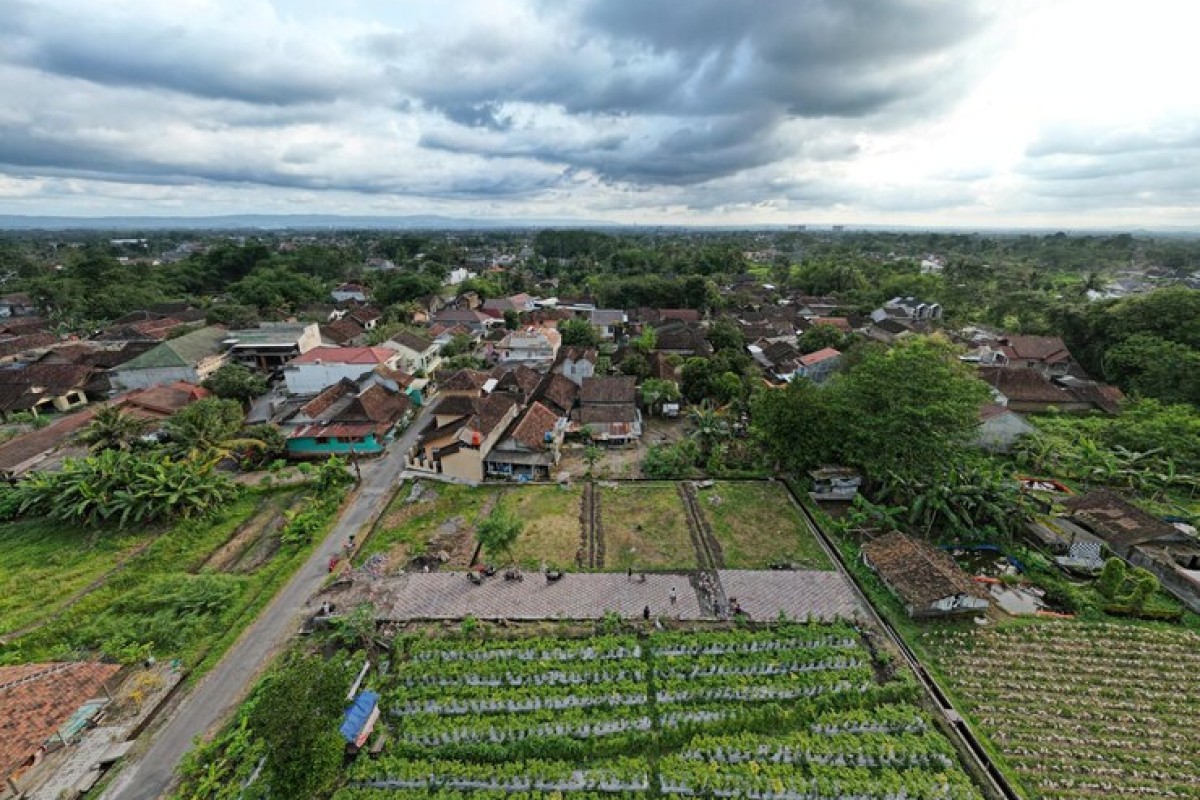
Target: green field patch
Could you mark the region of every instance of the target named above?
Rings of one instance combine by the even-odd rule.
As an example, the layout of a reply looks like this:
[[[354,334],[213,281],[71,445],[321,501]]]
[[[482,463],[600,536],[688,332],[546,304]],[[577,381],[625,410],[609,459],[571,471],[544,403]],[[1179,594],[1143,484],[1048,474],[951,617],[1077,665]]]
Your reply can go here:
[[[697,566],[695,550],[690,538],[685,512],[675,483],[624,483],[598,488],[605,545],[605,568],[614,570],[635,569],[692,569]]]
[[[833,564],[791,501],[783,484],[769,482],[718,482],[711,488],[698,492],[698,505],[710,524],[722,551],[725,567],[731,569],[765,569],[778,564],[786,564],[800,569],[833,570]]]

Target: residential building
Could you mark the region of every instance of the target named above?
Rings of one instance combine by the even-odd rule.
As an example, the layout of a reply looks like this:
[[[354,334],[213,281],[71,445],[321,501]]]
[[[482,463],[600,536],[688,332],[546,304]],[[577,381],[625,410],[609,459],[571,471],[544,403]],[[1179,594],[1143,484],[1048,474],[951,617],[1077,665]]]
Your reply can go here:
[[[209,326],[163,342],[142,354],[118,366],[113,374],[113,382],[118,388],[135,389],[184,381],[195,384],[201,383],[229,360],[225,341],[229,333],[220,327]]]
[[[598,355],[597,349],[577,346],[571,346],[560,349],[558,360],[554,367],[553,371],[566,377],[577,385],[582,385],[583,380],[594,376]]]
[[[561,336],[556,329],[548,327],[527,327],[522,329],[509,332],[495,345],[494,352],[499,363],[504,364],[519,364],[549,366],[555,361],[561,341]]]
[[[470,329],[472,333],[483,335],[489,326],[498,322],[496,318],[477,310],[442,309],[433,314],[430,320],[432,324],[439,324],[448,327],[463,325]]]
[[[439,353],[441,345],[435,340],[410,331],[401,331],[380,345],[400,353],[400,368],[412,374],[421,373],[430,374],[437,370],[441,360]]]
[[[541,403],[535,401],[514,421],[485,458],[485,469],[488,476],[524,480],[548,479],[560,458],[560,450],[567,421]]]
[[[910,320],[933,320],[940,319],[943,315],[943,308],[939,303],[923,301],[917,298],[909,296],[907,297],[896,297],[884,303],[884,309],[898,312]]]
[[[363,345],[366,338],[365,331],[356,321],[343,317],[319,326],[320,336],[322,344],[344,347],[354,347]]]
[[[667,322],[656,329],[656,349],[665,353],[686,356],[694,356],[707,357],[713,354],[713,350],[707,339],[705,330],[699,323],[691,322],[676,322]]]
[[[316,394],[346,378],[355,380],[381,366],[396,370],[401,355],[395,351],[382,347],[329,347],[321,346],[313,349],[291,361],[284,369],[284,377],[289,393],[297,395]]]
[[[596,329],[602,339],[609,340],[614,338],[617,330],[625,325],[627,318],[625,312],[621,310],[603,309],[593,309],[588,312],[587,318],[592,327]]]
[[[1068,376],[1053,381],[1036,368],[980,367],[979,376],[991,386],[999,404],[1021,413],[1038,413],[1053,410],[1064,412],[1084,412],[1096,410],[1117,414],[1124,396],[1118,388]]]
[[[868,542],[861,547],[862,561],[877,574],[881,581],[902,603],[911,618],[924,618],[982,613],[991,605],[986,592],[943,551],[921,540],[894,531]]]
[[[863,481],[861,473],[854,469],[846,467],[827,466],[812,470],[808,473],[814,487],[810,494],[814,500],[823,501],[851,501],[858,493]]]
[[[348,282],[338,285],[331,293],[333,300],[338,303],[355,302],[363,303],[367,301],[368,297],[368,291],[365,286],[357,283]]]
[[[1003,358],[997,361],[1000,365],[1015,369],[1034,368],[1048,377],[1063,376],[1068,374],[1074,362],[1070,352],[1060,337],[1044,336],[1014,336],[1003,337],[999,342],[999,351],[1003,354]]]
[[[484,481],[486,469],[485,461],[498,441],[521,410],[520,403],[508,394],[498,393],[473,397],[444,397],[434,408],[434,421],[423,433],[407,459],[407,469],[471,483]]]
[[[1156,575],[1164,589],[1168,590],[1194,613],[1200,613],[1200,542],[1179,527],[1150,514],[1111,491],[1097,490],[1061,501],[1073,522],[1098,539],[1116,555],[1135,567],[1143,567]]]
[[[26,293],[12,293],[0,296],[0,318],[30,316],[36,313],[36,305],[30,296]]]
[[[409,398],[403,391],[394,391],[379,383],[369,382],[365,384],[345,378],[320,392],[284,421],[283,427],[287,438],[287,455],[292,458],[323,458],[333,455],[376,455],[383,452],[397,429],[410,421],[413,408]]]
[[[817,384],[823,383],[834,373],[840,364],[841,353],[833,348],[825,348],[812,353],[803,355],[798,358],[799,364],[794,373],[797,376],[805,377]]]
[[[626,444],[640,439],[642,432],[642,417],[637,405],[636,379],[629,376],[614,377],[593,377],[584,379],[580,388],[580,406],[573,414],[571,429],[587,433],[592,441],[608,444]]]
[[[120,665],[95,662],[55,662],[0,666],[0,795],[12,791],[16,797],[34,796],[24,793],[32,787],[25,784],[26,773],[46,754],[52,740],[65,745],[58,733],[76,719],[83,724],[94,718],[107,702],[111,691],[105,684],[121,670]]]
[[[448,272],[444,282],[445,285],[452,286],[458,285],[472,278],[476,277],[476,273],[472,272],[465,267],[457,267]]]
[[[357,324],[365,331],[369,331],[376,328],[383,315],[381,311],[372,307],[358,307],[348,312],[344,319],[352,321]]]
[[[198,385],[182,381],[173,383],[158,385],[125,393],[115,398],[109,403],[127,414],[154,423],[164,421],[193,402],[211,396],[209,391]]]
[[[294,323],[265,323],[256,328],[234,330],[229,332],[225,340],[231,360],[253,369],[270,372],[280,369],[293,359],[321,345],[322,341],[320,328],[317,323],[298,324]]]
[[[88,388],[98,371],[92,366],[76,364],[34,363],[20,368],[0,368],[0,415],[6,417],[13,412],[32,412],[35,416],[40,412],[65,412],[81,407],[88,402]]]
[[[32,354],[41,355],[62,341],[57,335],[49,332],[36,332],[28,334],[4,338],[0,338],[0,364],[9,363],[20,358],[25,358]]]

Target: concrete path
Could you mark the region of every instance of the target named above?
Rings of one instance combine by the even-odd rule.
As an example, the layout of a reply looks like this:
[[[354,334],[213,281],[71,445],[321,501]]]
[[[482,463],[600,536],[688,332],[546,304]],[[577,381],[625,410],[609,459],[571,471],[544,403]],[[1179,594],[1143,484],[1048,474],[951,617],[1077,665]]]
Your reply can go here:
[[[133,762],[125,766],[102,796],[102,800],[151,800],[164,796],[171,786],[176,768],[196,737],[205,734],[224,721],[244,697],[258,675],[298,629],[308,599],[319,590],[327,574],[329,558],[338,553],[349,535],[357,533],[381,513],[403,470],[406,456],[429,417],[429,405],[381,459],[362,462],[363,484],[326,539],[317,546],[312,555],[217,664],[186,697],[165,724],[150,733],[151,745]]]

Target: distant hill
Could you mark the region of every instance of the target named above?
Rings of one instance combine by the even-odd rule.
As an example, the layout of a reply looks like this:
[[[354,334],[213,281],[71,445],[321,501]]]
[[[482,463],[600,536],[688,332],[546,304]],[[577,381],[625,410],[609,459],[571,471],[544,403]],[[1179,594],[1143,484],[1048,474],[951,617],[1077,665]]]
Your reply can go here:
[[[378,229],[382,230],[543,228],[550,227],[615,227],[611,222],[582,219],[554,218],[537,219],[458,218],[433,215],[393,216],[285,215],[261,215],[187,216],[127,216],[91,217],[0,215],[0,230],[274,230],[297,229]]]

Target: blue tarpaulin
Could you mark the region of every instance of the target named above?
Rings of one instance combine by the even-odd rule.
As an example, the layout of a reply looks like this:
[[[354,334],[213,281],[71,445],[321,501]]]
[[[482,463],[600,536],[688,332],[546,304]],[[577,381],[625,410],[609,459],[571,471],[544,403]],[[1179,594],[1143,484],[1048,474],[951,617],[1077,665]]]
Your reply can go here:
[[[349,742],[354,742],[358,737],[367,723],[378,702],[379,694],[372,691],[363,691],[346,711],[339,730],[342,736]]]

